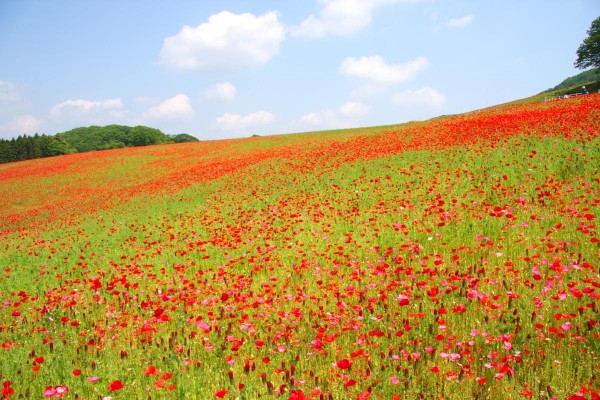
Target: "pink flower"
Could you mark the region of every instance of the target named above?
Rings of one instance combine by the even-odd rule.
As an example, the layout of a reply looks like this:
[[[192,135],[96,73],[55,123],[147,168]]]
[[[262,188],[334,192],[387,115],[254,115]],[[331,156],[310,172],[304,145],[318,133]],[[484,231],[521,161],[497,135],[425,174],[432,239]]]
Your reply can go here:
[[[567,331],[571,328],[572,324],[571,322],[567,322],[562,325],[561,324],[561,329],[565,331]]]
[[[389,378],[389,380],[391,383],[396,385],[400,383],[400,382],[397,376],[393,376]]]
[[[51,398],[49,397],[59,398],[68,393],[68,387],[66,386],[60,386],[52,387],[50,386],[46,388],[44,393],[44,397]]]
[[[64,386],[58,386],[55,388],[56,392],[55,397],[60,397],[65,394],[68,393],[68,387]]]
[[[206,332],[210,331],[211,328],[209,324],[203,321],[196,321],[196,324],[198,327]]]

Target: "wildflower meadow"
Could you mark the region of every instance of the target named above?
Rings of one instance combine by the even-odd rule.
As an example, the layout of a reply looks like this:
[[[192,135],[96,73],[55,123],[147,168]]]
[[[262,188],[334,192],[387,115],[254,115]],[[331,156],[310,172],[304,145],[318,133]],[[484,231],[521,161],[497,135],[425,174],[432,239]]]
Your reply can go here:
[[[393,126],[177,144],[91,152],[0,165],[0,377],[2,399],[37,398],[92,399],[522,399],[600,399],[600,94],[547,102],[494,107],[480,111]]]

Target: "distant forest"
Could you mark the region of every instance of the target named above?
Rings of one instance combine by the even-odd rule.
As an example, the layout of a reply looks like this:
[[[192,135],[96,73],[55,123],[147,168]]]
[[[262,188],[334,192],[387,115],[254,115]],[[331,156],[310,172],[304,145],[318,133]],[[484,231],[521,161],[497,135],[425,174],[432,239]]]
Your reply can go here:
[[[77,128],[54,135],[36,134],[32,136],[19,136],[10,140],[0,139],[0,163],[4,163],[80,152],[152,145],[158,144],[190,142],[198,141],[198,139],[187,134],[168,135],[157,129],[143,126],[132,127],[119,125],[109,125],[107,126],[94,126]]]

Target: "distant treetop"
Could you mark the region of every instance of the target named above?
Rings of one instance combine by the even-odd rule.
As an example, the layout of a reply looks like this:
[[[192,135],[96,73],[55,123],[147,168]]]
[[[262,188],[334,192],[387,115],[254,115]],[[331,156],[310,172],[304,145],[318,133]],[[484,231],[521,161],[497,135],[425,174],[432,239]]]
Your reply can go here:
[[[592,22],[591,26],[587,32],[588,36],[579,47],[577,51],[577,59],[574,64],[576,68],[583,69],[591,67],[600,68],[600,16]]]

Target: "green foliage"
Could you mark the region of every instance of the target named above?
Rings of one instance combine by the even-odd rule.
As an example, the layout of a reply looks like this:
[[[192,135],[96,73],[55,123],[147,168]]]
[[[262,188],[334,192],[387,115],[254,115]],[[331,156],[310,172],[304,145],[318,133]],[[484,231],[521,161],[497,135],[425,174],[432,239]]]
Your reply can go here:
[[[77,152],[75,148],[74,148],[61,137],[52,136],[48,136],[48,142],[46,148],[46,153],[42,156],[53,156],[65,154],[72,154]]]
[[[73,129],[66,132],[57,134],[57,136],[62,138],[79,152],[117,148],[141,146],[169,143],[171,142],[170,138],[158,129],[141,126],[131,127],[119,125],[109,125],[104,127],[98,126],[82,127]]]
[[[170,135],[170,138],[172,142],[176,143],[195,142],[199,141],[197,138],[191,135],[185,133],[181,133],[181,134],[174,135]]]
[[[144,146],[149,145],[166,143],[170,142],[169,137],[157,129],[141,126],[136,126],[129,131],[129,138],[131,146]]]
[[[588,36],[579,47],[577,51],[577,59],[574,64],[576,68],[583,69],[591,67],[600,68],[600,16],[592,22],[590,29],[587,32]]]
[[[77,151],[61,138],[51,136],[34,134],[34,136],[23,135],[11,140],[0,140],[0,163],[5,163],[52,156],[64,154],[70,154]]]

